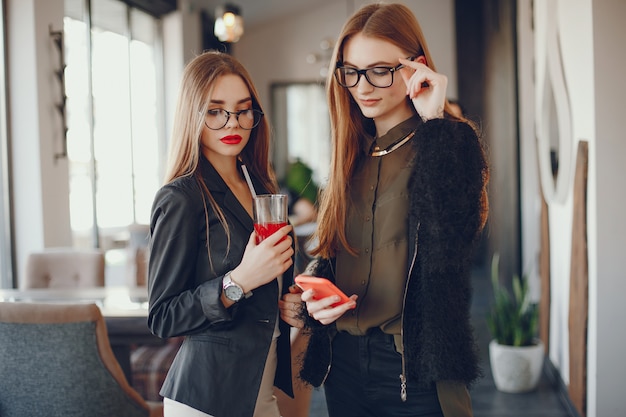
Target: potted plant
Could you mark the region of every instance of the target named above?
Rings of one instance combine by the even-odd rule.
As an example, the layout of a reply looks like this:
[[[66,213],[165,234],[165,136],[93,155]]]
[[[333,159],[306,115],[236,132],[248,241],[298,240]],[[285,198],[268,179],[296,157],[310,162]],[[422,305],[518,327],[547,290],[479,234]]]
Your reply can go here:
[[[544,356],[544,344],[536,337],[538,327],[539,313],[537,303],[531,302],[529,295],[528,277],[524,274],[521,278],[515,274],[512,281],[512,293],[500,283],[499,274],[499,254],[495,253],[492,259],[491,272],[491,278],[494,300],[487,318],[487,323],[493,338],[489,346],[490,362],[496,388],[501,391],[511,393],[518,393],[531,391],[536,387],[541,375]]]

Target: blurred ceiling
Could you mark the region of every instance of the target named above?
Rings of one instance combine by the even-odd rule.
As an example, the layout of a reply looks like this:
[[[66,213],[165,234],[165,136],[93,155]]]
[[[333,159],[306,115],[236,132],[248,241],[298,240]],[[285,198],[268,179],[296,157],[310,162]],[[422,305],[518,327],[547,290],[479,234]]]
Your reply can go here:
[[[265,23],[274,19],[313,10],[323,4],[327,4],[335,0],[189,0],[190,6],[204,9],[212,15],[217,7],[226,4],[231,4],[239,7],[244,21],[244,25],[249,27]]]

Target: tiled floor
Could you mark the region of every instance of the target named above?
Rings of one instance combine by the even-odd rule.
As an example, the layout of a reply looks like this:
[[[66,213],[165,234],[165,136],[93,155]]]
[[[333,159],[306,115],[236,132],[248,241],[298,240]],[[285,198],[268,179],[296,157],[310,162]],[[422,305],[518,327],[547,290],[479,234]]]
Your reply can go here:
[[[489,364],[488,345],[491,338],[487,328],[485,317],[489,308],[491,293],[489,277],[485,271],[477,269],[474,274],[473,281],[474,291],[472,311],[473,323],[479,343],[484,376],[471,390],[474,417],[577,417],[575,413],[570,411],[566,401],[562,399],[559,390],[552,384],[547,376],[543,375],[538,387],[534,392],[520,394],[510,394],[499,392],[495,387]],[[324,399],[323,390],[315,390],[313,396],[310,412],[310,417],[327,417]]]

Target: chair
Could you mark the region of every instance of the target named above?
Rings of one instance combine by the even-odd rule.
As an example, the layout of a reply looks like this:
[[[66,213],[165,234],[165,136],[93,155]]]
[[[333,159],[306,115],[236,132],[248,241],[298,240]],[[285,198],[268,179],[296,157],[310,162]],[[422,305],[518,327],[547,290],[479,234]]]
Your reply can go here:
[[[28,256],[26,264],[26,273],[21,288],[72,288],[105,286],[105,259],[104,252],[98,249],[54,248],[49,248],[39,252],[33,252]]]
[[[131,352],[131,365],[133,386],[147,401],[162,401],[163,397],[159,393],[166,376],[177,353],[184,339],[183,336],[169,338],[163,346],[154,346],[144,345],[138,346]]]
[[[110,347],[106,326],[99,308],[94,304],[43,304],[12,302],[0,302],[0,415],[4,417],[39,416],[58,417],[100,417],[121,416],[125,417],[146,416],[152,417],[163,416],[162,403],[148,403],[129,385]]]

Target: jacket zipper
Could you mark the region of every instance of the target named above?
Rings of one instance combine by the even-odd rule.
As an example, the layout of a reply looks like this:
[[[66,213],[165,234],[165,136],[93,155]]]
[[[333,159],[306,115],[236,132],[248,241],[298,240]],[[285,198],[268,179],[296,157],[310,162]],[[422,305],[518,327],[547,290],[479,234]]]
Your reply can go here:
[[[330,334],[328,335],[328,339],[329,347],[330,357],[327,368],[326,372],[320,386],[324,384],[325,383],[327,378],[329,375],[331,369],[332,359],[332,343]]]
[[[328,334],[328,338],[330,357],[327,367],[326,374],[325,374],[321,384],[322,385],[324,384],[329,374],[331,369],[332,359],[332,339],[330,334]],[[329,259],[329,266],[333,275],[333,277],[336,282],[336,277],[334,269],[331,261]]]
[[[409,282],[411,278],[412,271],[414,267],[417,256],[418,246],[419,231],[421,223],[418,222],[414,246],[414,252],[408,272],[403,299],[401,319],[401,338],[403,346],[401,355],[402,365],[402,372],[400,376],[400,394],[402,402],[406,402],[407,398],[406,369],[405,350],[404,329],[404,313],[406,305],[406,301],[408,290]]]

